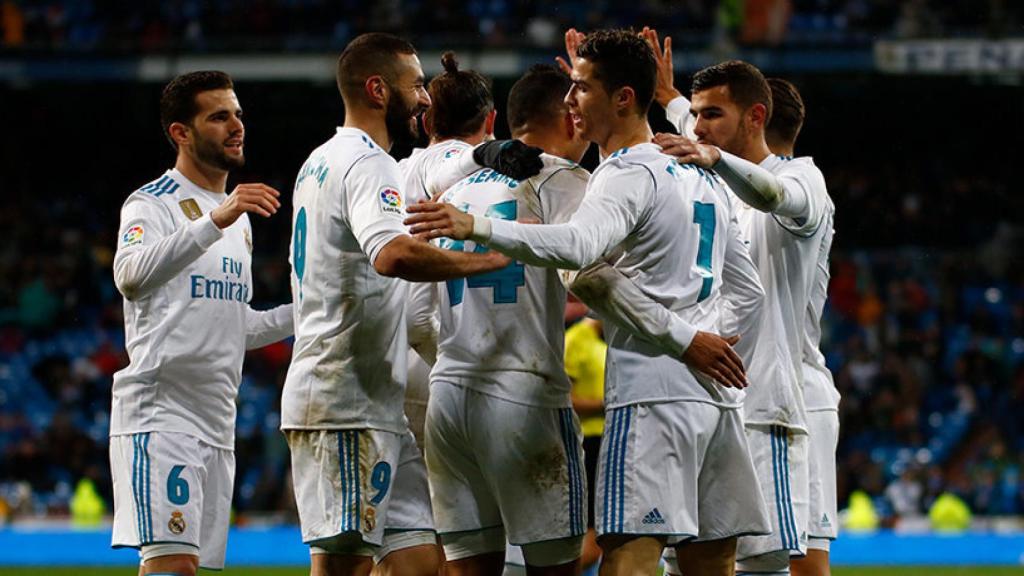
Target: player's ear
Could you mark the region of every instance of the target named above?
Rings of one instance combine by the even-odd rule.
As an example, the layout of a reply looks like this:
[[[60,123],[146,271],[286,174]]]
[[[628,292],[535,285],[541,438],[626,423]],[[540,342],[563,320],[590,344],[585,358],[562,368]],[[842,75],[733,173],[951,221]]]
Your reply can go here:
[[[763,127],[767,125],[768,118],[766,105],[759,103],[755,103],[748,109],[747,116],[752,125],[756,128]]]
[[[364,84],[364,89],[365,95],[372,108],[386,108],[387,99],[390,95],[389,91],[389,87],[381,75],[375,75],[367,78]]]
[[[428,138],[432,137],[433,133],[433,107],[426,110],[422,115],[422,123],[425,134]]]
[[[636,100],[636,94],[633,88],[629,86],[625,86],[615,91],[613,95],[617,111],[622,112],[629,112],[634,107]]]
[[[497,113],[496,109],[492,109],[485,119],[484,127],[485,131],[485,135],[489,136],[493,136]]]
[[[190,127],[183,123],[175,122],[168,127],[168,133],[170,137],[175,143],[179,149],[188,144],[191,137],[191,131]]]

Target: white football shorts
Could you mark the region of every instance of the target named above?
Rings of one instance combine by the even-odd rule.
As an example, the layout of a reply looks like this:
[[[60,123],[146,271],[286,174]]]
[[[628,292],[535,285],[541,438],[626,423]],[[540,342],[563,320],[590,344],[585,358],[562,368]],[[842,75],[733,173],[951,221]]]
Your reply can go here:
[[[607,412],[597,474],[596,527],[599,537],[606,534],[628,534],[665,536],[668,546],[688,540],[715,540],[745,534],[768,533],[769,527],[765,504],[755,473],[739,409],[725,409],[703,402],[637,403]]]
[[[111,437],[109,450],[113,483],[114,511],[112,546],[142,549],[149,545],[179,544],[194,547],[202,568],[223,570],[230,519],[235,467],[234,451],[214,447],[191,435],[171,432],[147,432]]]
[[[284,430],[291,454],[293,480],[303,542],[314,547],[333,549],[336,541],[358,534],[363,542],[371,546],[398,549],[387,542],[389,533],[434,532],[425,465],[411,432],[401,434],[373,429],[347,430]]]

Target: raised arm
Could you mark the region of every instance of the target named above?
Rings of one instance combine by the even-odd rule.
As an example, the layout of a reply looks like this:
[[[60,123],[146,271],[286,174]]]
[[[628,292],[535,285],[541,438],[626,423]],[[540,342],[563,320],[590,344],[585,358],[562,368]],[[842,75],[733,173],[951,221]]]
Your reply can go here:
[[[657,31],[646,26],[641,33],[654,53],[657,64],[657,81],[655,91],[655,99],[665,110],[666,118],[676,129],[678,133],[693,138],[694,119],[690,113],[690,102],[674,85],[674,69],[671,37],[665,36],[664,44],[660,44]]]
[[[224,235],[222,229],[234,223],[243,212],[252,212],[267,216],[273,214],[280,205],[277,199],[278,191],[261,184],[246,184],[238,186],[220,207],[180,228],[174,229],[173,219],[161,202],[147,195],[136,194],[129,198],[122,209],[118,246],[113,265],[115,284],[124,297],[130,301],[142,298],[177,275],[197,259]]]
[[[656,134],[655,141],[667,155],[675,156],[680,163],[691,164],[714,170],[743,202],[758,210],[797,220],[806,220],[810,216],[811,204],[807,187],[797,178],[780,177],[753,163],[711,145],[699,143],[686,137],[668,134]]]

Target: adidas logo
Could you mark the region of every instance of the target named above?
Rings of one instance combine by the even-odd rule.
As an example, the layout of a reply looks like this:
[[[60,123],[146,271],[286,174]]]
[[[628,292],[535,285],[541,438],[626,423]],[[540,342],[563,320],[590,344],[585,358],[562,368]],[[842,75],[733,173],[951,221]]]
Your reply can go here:
[[[658,510],[657,508],[653,508],[643,519],[641,524],[665,524],[665,520]]]
[[[831,527],[831,523],[827,515],[828,514],[823,514],[822,518],[820,522],[820,525],[824,527]]]

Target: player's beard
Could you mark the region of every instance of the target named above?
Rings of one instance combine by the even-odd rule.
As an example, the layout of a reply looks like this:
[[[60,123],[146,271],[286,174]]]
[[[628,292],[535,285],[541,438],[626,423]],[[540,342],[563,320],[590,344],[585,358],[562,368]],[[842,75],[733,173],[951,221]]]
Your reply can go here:
[[[407,107],[396,88],[392,88],[390,93],[400,96],[389,100],[386,112],[385,121],[389,138],[392,142],[407,143],[415,142],[419,135],[419,129],[416,117],[422,110],[416,105]]]
[[[223,144],[210,139],[203,138],[196,134],[195,147],[196,156],[199,161],[203,163],[225,171],[243,167],[245,163],[244,152],[236,156],[229,156],[224,150]]]

